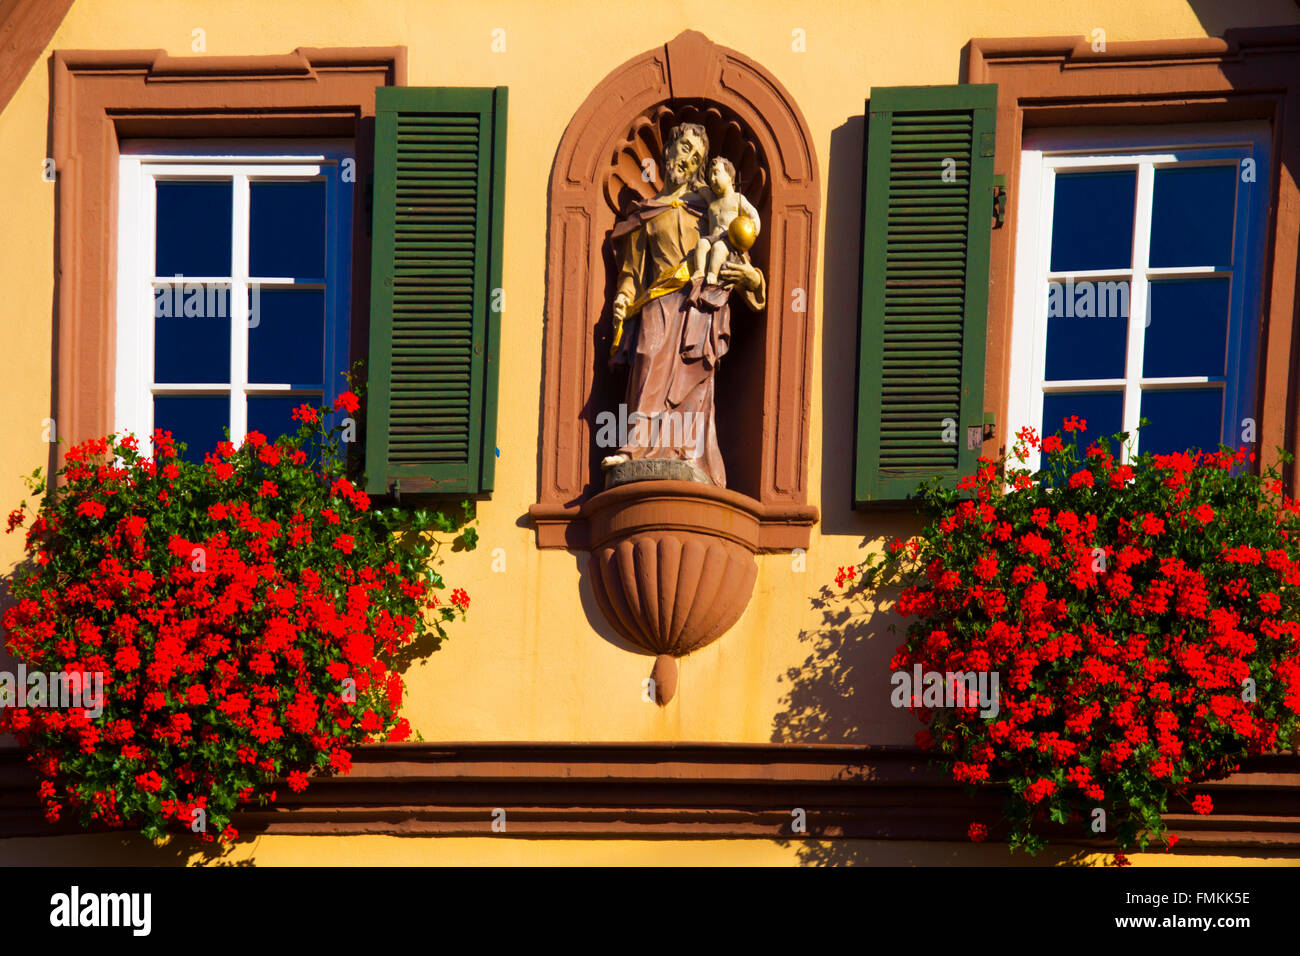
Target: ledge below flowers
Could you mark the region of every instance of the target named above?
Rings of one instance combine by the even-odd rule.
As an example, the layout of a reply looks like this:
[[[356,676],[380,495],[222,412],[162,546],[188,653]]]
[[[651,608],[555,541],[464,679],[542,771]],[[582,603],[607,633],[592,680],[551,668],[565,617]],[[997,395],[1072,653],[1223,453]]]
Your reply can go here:
[[[1003,836],[996,822],[1002,794],[989,789],[972,796],[928,766],[928,757],[914,748],[783,744],[411,743],[358,747],[349,776],[314,780],[302,794],[280,787],[276,808],[238,813],[234,821],[241,834],[457,836],[492,835],[493,809],[506,810],[509,837],[650,838],[870,839],[965,842],[971,821],[987,821],[993,842]],[[1180,838],[1173,856],[1186,849],[1263,852],[1300,859],[1300,754],[1279,754],[1250,760],[1230,778],[1197,787],[1213,799],[1214,813],[1169,815],[1166,822]],[[73,823],[47,824],[36,798],[36,780],[19,749],[0,749],[0,837],[61,836],[83,832]],[[1091,852],[1105,852],[1109,845],[1060,829],[1051,840]],[[806,809],[807,833],[791,832],[793,806]],[[1006,862],[1024,864],[1029,859],[1016,854]]]

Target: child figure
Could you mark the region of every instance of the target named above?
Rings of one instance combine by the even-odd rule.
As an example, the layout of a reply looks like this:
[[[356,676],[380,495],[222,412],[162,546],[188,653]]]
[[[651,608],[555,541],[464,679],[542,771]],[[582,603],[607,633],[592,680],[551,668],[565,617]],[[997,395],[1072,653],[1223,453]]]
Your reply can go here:
[[[708,167],[708,181],[713,200],[708,203],[707,224],[707,235],[702,235],[696,248],[694,277],[705,276],[707,284],[717,284],[720,267],[732,253],[742,254],[751,246],[760,229],[759,215],[753,204],[734,188],[735,170],[730,160],[719,156],[711,160]],[[743,239],[730,235],[733,224],[740,217],[745,217],[752,222],[752,230],[736,230]]]

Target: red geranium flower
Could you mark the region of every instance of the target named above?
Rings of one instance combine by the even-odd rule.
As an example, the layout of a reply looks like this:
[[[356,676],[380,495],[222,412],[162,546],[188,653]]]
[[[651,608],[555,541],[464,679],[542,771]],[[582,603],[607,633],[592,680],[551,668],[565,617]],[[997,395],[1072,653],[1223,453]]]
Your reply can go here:
[[[76,514],[98,520],[105,516],[106,510],[104,506],[98,502],[91,500],[80,502],[76,509]]]

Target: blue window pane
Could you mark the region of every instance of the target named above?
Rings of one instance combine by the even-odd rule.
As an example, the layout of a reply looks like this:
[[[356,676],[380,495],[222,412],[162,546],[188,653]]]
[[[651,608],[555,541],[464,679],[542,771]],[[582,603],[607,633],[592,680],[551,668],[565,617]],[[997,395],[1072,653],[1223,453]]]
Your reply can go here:
[[[320,405],[321,399],[319,395],[278,395],[274,396],[248,396],[248,430],[261,432],[272,442],[283,435],[296,435],[300,424],[292,420],[291,414],[294,408],[304,404],[315,407]]]
[[[1168,267],[1201,265],[1228,266],[1231,262],[1237,179],[1237,166],[1212,166],[1160,168],[1155,171],[1150,260],[1151,267]]]
[[[250,183],[250,275],[256,277],[322,278],[325,272],[326,202],[325,182],[321,181],[296,182],[260,181]]]
[[[1150,319],[1145,336],[1143,371],[1144,377],[1188,376],[1195,375],[1220,376],[1225,373],[1230,280],[1226,278],[1158,280],[1150,284]]]
[[[1081,461],[1087,448],[1100,437],[1109,438],[1122,429],[1123,397],[1122,391],[1085,393],[1049,394],[1044,396],[1042,434],[1046,436],[1059,432],[1067,446],[1073,437],[1077,437],[1077,455]],[[1087,426],[1083,432],[1066,433],[1062,427],[1063,421],[1072,416],[1086,420]],[[1109,446],[1113,454],[1118,449],[1112,440]]]
[[[161,383],[228,383],[230,374],[230,349],[229,288],[214,286],[167,284],[155,288],[154,381]]]
[[[155,274],[159,276],[229,276],[231,272],[232,228],[232,182],[159,181],[156,190],[156,231]]]
[[[1136,170],[1109,172],[1058,173],[1055,178],[1055,189],[1050,268],[1055,272],[1126,268],[1131,265],[1136,185]]]
[[[1128,310],[1128,283],[1124,281],[1086,282],[1051,282],[1049,288],[1045,378],[1050,381],[1085,379],[1120,378],[1124,376],[1127,340]]]
[[[1139,452],[1166,454],[1194,449],[1217,451],[1221,441],[1223,392],[1218,389],[1181,389],[1177,390],[1146,390],[1142,395],[1141,416],[1151,421],[1139,431]]]
[[[264,289],[252,296],[250,305],[249,356],[249,382],[275,384],[324,385],[324,325],[325,294],[323,290]]]
[[[230,398],[224,395],[202,395],[198,396],[156,396],[154,400],[154,428],[172,432],[177,443],[184,442],[188,445],[182,456],[191,461],[202,463],[205,453],[215,450],[216,444],[224,439],[229,425]]]

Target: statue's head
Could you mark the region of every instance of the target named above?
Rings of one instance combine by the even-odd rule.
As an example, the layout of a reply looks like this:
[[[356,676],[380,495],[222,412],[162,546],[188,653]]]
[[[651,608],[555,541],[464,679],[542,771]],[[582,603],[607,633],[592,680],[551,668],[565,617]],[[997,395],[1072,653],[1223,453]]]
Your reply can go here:
[[[709,148],[708,134],[701,124],[681,123],[670,130],[664,151],[665,180],[668,184],[675,187],[685,184],[695,187],[703,184],[702,171]]]
[[[720,195],[730,191],[735,187],[735,166],[727,157],[717,156],[708,162],[706,179],[713,192]]]

